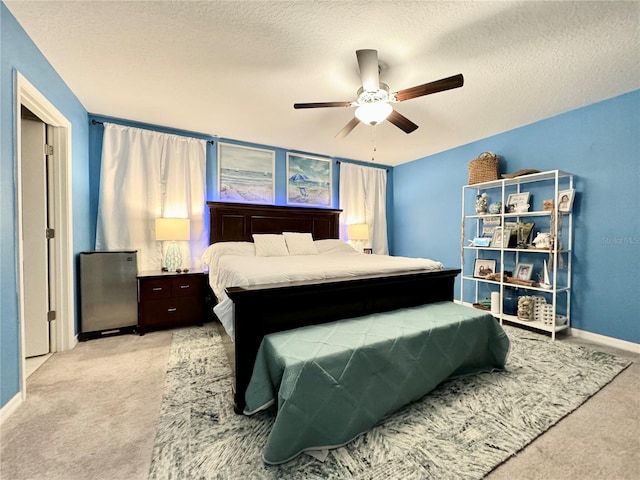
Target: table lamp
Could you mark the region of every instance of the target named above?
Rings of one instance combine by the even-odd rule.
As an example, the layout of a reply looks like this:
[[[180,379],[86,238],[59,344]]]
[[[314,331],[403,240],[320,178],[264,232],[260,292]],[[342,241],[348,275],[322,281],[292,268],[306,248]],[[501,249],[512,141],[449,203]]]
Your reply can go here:
[[[367,224],[353,224],[347,226],[347,233],[349,241],[355,241],[358,245],[361,252],[364,251],[364,241],[368,240],[369,236],[369,229]]]
[[[190,240],[190,223],[189,219],[183,218],[157,218],[155,221],[155,239],[158,241],[171,241],[165,255],[164,262],[165,268],[169,271],[175,271],[182,266],[182,255],[176,241],[186,241]]]

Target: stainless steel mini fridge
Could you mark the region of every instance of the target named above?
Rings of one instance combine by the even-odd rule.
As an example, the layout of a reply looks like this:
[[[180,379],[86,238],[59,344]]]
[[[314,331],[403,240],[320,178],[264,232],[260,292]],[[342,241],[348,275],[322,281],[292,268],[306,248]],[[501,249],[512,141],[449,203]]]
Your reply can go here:
[[[79,253],[80,330],[79,340],[86,340],[103,336],[129,332],[134,331],[137,325],[137,251],[91,251]]]

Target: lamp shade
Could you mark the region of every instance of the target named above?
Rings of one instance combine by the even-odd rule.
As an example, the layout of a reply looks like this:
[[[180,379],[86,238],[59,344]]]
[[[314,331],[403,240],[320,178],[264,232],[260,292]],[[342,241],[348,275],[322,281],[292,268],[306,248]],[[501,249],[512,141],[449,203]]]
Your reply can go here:
[[[369,229],[367,224],[353,224],[347,226],[347,233],[349,240],[367,240],[369,237]]]
[[[158,241],[179,241],[190,240],[190,223],[189,219],[183,218],[157,218],[155,221],[155,239]]]

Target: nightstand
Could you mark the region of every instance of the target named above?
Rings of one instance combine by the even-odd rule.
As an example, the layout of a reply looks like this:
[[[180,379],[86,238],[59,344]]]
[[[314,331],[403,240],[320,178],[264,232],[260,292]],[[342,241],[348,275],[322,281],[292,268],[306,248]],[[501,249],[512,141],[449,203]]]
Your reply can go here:
[[[207,274],[200,270],[191,270],[186,273],[155,271],[140,271],[137,276],[138,288],[138,333],[142,335],[151,330],[200,324],[209,319],[205,312],[205,306],[209,289],[207,282]]]

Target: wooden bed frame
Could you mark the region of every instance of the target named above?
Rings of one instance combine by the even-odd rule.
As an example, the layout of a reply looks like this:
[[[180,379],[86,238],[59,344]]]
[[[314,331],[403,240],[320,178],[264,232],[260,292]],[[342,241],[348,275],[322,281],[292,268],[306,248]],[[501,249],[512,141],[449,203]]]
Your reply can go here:
[[[460,269],[446,269],[441,271],[401,273],[381,275],[368,275],[339,279],[298,282],[227,288],[226,293],[234,303],[235,311],[234,327],[235,331],[235,379],[234,406],[236,413],[242,413],[245,405],[244,395],[251,377],[257,352],[263,337],[267,334],[300,327],[440,301],[452,301],[455,277],[460,273]],[[225,241],[252,241],[252,234],[281,233],[285,231],[312,233],[314,239],[338,238],[340,210],[298,207],[272,206],[216,202],[207,202],[210,213],[210,243]]]

